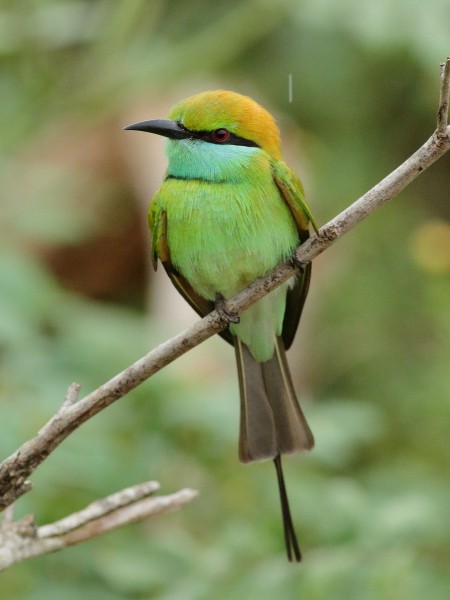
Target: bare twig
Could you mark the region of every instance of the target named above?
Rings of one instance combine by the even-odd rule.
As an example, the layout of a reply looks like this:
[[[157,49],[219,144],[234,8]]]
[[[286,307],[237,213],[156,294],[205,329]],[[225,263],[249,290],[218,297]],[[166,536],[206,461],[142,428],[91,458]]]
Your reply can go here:
[[[447,57],[446,61],[440,65],[441,69],[441,82],[439,104],[437,120],[437,132],[439,136],[445,137],[448,123],[449,94],[450,84],[450,57]]]
[[[312,237],[295,251],[293,259],[281,265],[266,276],[254,282],[226,303],[226,311],[214,311],[181,333],[156,348],[81,400],[77,400],[79,389],[77,384],[71,385],[59,410],[42,428],[34,438],[26,442],[0,465],[0,510],[11,505],[19,496],[32,488],[27,478],[67,436],[87,420],[108,406],[180,356],[227,326],[226,313],[238,314],[291,277],[301,264],[307,264],[375,210],[396,196],[412,181],[450,149],[450,128],[448,124],[448,100],[450,73],[450,62],[448,58],[441,71],[440,100],[436,130],[423,146],[394,171],[350,206],[320,229],[319,234]],[[0,558],[6,566],[26,557],[53,551],[155,513],[155,507],[173,506],[192,498],[195,492],[184,490],[172,496],[151,499],[138,495],[121,505],[115,504],[117,497],[124,499],[129,494],[128,490],[93,504],[89,507],[54,524],[36,528],[31,517],[14,523],[9,519],[4,520],[0,535],[0,544],[5,545],[0,552]],[[151,484],[145,484],[147,488],[151,494]],[[15,554],[12,559],[8,552]]]
[[[150,497],[160,486],[155,482],[147,482],[123,490],[93,503],[82,510],[54,523],[37,527],[31,515],[15,522],[4,523],[0,529],[0,571],[27,558],[56,551],[106,533],[127,524],[143,520],[151,516],[176,510],[196,497],[197,492],[190,489],[184,489],[167,496]]]
[[[43,526],[39,528],[41,538],[60,536],[111,513],[151,495],[160,488],[159,483],[150,481],[142,484],[126,488],[103,499],[95,501],[82,510],[49,525]]]
[[[81,387],[78,383],[73,383],[69,385],[69,386],[64,399],[62,407],[65,408],[70,406],[75,403],[78,399],[79,394]]]

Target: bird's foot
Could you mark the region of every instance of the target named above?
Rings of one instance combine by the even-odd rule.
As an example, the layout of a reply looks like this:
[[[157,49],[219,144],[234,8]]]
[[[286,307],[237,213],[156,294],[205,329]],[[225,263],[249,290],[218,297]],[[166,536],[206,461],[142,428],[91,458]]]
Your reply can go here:
[[[294,268],[299,270],[300,272],[301,273],[305,273],[304,272],[309,261],[307,262],[297,259],[295,251],[290,259],[292,264]]]
[[[240,321],[238,314],[230,310],[226,307],[226,303],[225,299],[222,294],[216,292],[215,299],[215,308],[219,315],[223,319],[228,323],[238,324]]]

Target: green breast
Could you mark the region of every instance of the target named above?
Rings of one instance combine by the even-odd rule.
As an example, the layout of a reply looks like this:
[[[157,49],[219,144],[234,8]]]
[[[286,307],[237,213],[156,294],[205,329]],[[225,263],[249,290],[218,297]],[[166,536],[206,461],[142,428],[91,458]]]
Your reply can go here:
[[[216,184],[168,179],[159,195],[159,199],[163,196],[167,219],[168,245],[173,263],[188,280],[197,292],[206,298],[213,299],[216,292],[220,292],[226,297],[233,295],[249,282],[262,275],[288,256],[297,243],[297,233],[290,213],[273,186],[255,190],[251,184]]]
[[[273,181],[269,159],[265,153],[257,149],[245,148],[247,154],[245,162],[240,155],[239,169],[233,170],[232,160],[212,179],[200,178],[187,178],[185,172],[180,173],[173,165],[162,187],[152,201],[151,210],[165,210],[167,215],[167,241],[172,262],[199,294],[213,301],[217,292],[221,293],[225,298],[230,297],[256,278],[263,275],[289,256],[298,242],[298,234],[291,214]],[[286,292],[285,287],[259,303],[255,309],[250,308],[241,319],[241,324],[232,329],[251,347],[255,345],[247,336],[254,337],[257,327],[261,328],[261,319],[269,333],[263,335],[265,342],[256,344],[270,348],[260,353],[260,360],[270,358],[273,347],[273,334],[281,330]],[[252,320],[252,312],[258,315],[259,325]]]

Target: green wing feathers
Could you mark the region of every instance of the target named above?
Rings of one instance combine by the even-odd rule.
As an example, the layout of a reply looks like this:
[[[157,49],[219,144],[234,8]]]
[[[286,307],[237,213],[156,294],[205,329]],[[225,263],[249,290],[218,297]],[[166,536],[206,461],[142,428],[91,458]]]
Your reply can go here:
[[[148,218],[148,222],[151,235],[151,256],[153,269],[156,271],[158,258],[164,263],[170,261],[170,255],[167,240],[167,216],[165,211],[154,208],[152,203],[149,211]]]
[[[313,216],[305,200],[303,187],[300,180],[288,165],[281,160],[272,164],[273,177],[282,197],[288,206],[295,221],[297,228],[300,242],[304,242],[309,236],[309,222],[313,226],[314,231],[319,232]],[[311,275],[311,264],[309,264],[296,276],[294,285],[290,288],[287,294],[285,314],[283,322],[282,336],[285,349],[289,349],[294,339],[309,287]]]
[[[313,216],[304,198],[304,191],[301,182],[295,173],[287,164],[282,161],[273,162],[272,168],[274,180],[290,210],[297,225],[299,231],[308,231],[310,222],[316,234],[319,232]]]
[[[167,241],[167,217],[165,211],[151,206],[148,217],[149,226],[152,237],[152,246],[151,251],[153,269],[157,270],[157,261],[160,259],[166,272],[174,286],[181,295],[196,312],[202,317],[213,311],[215,307],[214,302],[208,301],[197,293],[179,271],[174,266],[171,260],[170,253]],[[228,328],[220,332],[221,337],[231,344],[234,343],[233,338]]]

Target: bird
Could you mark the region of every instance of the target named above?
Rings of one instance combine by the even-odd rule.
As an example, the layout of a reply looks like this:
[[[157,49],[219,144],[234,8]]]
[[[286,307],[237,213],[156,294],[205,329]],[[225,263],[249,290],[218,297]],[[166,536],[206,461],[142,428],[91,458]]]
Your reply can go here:
[[[168,166],[161,186],[150,202],[148,217],[152,240],[151,245],[152,263],[155,271],[159,260],[177,290],[200,316],[225,308],[226,301],[252,282],[291,257],[294,250],[310,236],[310,226],[318,233],[317,226],[305,199],[301,181],[290,167],[282,160],[280,134],[276,121],[268,111],[250,97],[232,91],[214,90],[199,93],[182,100],[170,111],[167,119],[153,119],[129,125],[124,129],[148,132],[165,137]],[[297,269],[295,276],[245,310],[219,334],[235,348],[239,383],[240,407],[239,460],[246,463],[271,459],[275,465],[281,505],[286,553],[290,562],[301,562],[302,556],[290,509],[281,460],[282,455],[311,450],[314,444],[314,438],[297,398],[285,354],[293,341],[310,284],[311,266],[310,262]]]

